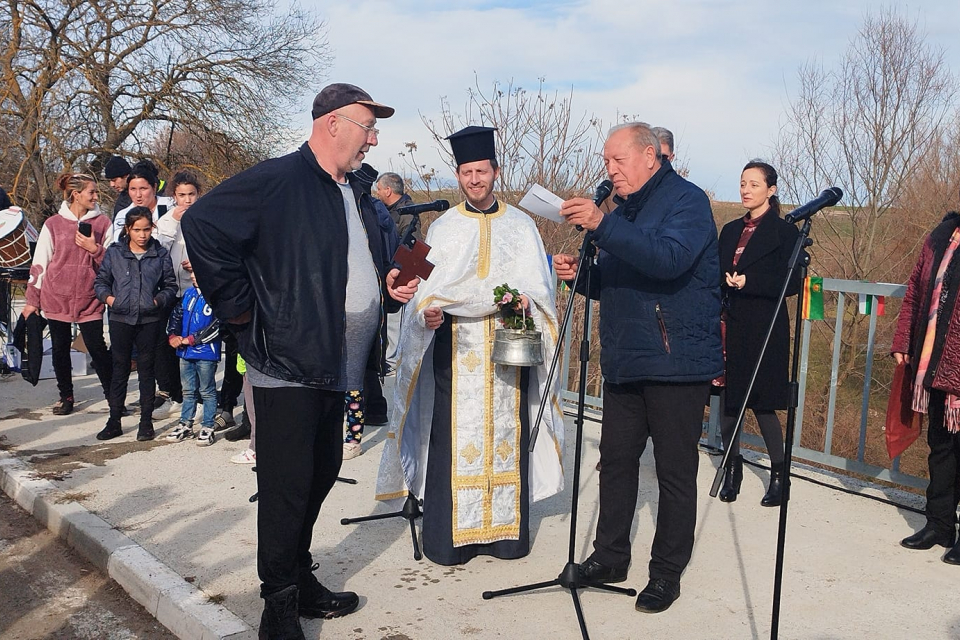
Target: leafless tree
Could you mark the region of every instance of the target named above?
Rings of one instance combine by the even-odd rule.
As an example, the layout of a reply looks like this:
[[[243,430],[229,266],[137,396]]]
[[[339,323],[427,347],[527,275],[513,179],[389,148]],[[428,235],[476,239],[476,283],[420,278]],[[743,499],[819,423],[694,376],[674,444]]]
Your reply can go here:
[[[323,22],[295,6],[284,14],[276,14],[276,0],[32,0],[1,0],[0,5],[0,117],[21,134],[13,140],[0,137],[2,155],[20,159],[14,175],[4,175],[20,202],[48,212],[55,207],[56,196],[51,189],[52,176],[62,168],[88,165],[95,171],[105,157],[118,151],[136,155],[162,131],[179,131],[258,152],[275,144],[284,129],[284,117],[306,83],[314,83],[329,58]]]
[[[844,190],[843,211],[819,219],[818,242],[828,260],[813,267],[836,278],[883,280],[897,267],[897,260],[912,261],[912,255],[890,257],[887,243],[902,234],[902,224],[909,215],[898,207],[922,159],[938,141],[957,90],[956,79],[945,62],[943,51],[928,44],[919,26],[891,10],[867,18],[834,70],[813,61],[799,69],[799,93],[790,105],[776,148],[776,161],[784,181],[787,201],[803,202],[827,186],[838,185]]]
[[[912,190],[925,182],[921,172],[938,163],[941,169],[955,162],[956,146],[949,145],[949,118],[957,90],[957,81],[945,61],[943,50],[929,44],[918,24],[889,9],[867,17],[836,66],[829,69],[819,62],[809,62],[800,68],[798,95],[792,100],[776,146],[775,162],[782,176],[781,191],[785,201],[803,202],[831,184],[840,186],[845,194],[841,207],[818,217],[814,225],[813,274],[852,280],[902,281],[916,257],[916,250],[929,228],[929,218],[919,221],[913,208],[919,205]],[[855,316],[844,324],[842,361],[838,373],[838,384],[853,373],[859,377],[863,354],[866,316]],[[890,331],[891,317],[879,328],[881,337]]]

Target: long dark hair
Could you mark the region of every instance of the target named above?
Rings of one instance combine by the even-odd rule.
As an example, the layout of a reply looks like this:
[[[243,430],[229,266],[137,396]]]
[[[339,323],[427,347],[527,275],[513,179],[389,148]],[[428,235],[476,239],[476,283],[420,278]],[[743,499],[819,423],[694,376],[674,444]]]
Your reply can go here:
[[[757,160],[752,160],[745,165],[741,173],[749,169],[758,169],[763,173],[765,182],[767,187],[777,186],[778,175],[775,169],[770,165],[764,162]],[[769,197],[769,210],[778,217],[780,216],[780,201],[776,194]]]
[[[159,188],[159,170],[153,162],[147,159],[140,160],[132,167],[128,176],[128,183],[134,179],[139,178],[143,179],[156,190]]]

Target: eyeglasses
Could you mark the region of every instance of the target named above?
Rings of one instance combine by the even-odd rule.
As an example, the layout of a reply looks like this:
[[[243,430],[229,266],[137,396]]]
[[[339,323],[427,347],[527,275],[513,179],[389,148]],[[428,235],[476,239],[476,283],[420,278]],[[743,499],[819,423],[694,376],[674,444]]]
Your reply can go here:
[[[365,125],[346,116],[338,113],[334,113],[333,115],[346,120],[358,126],[364,130],[369,134],[373,134],[375,136],[379,136],[380,130],[374,127]]]

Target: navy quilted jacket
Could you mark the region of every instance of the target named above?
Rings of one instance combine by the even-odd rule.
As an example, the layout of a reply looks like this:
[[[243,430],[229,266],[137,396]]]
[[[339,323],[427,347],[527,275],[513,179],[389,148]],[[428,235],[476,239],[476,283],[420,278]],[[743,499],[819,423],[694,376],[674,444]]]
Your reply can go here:
[[[605,381],[618,384],[638,381],[689,382],[709,381],[723,372],[720,330],[720,273],[716,227],[708,199],[702,190],[679,176],[666,161],[661,168],[647,183],[604,219],[594,233],[594,241],[600,251],[591,275],[591,297],[600,300],[601,367]]]

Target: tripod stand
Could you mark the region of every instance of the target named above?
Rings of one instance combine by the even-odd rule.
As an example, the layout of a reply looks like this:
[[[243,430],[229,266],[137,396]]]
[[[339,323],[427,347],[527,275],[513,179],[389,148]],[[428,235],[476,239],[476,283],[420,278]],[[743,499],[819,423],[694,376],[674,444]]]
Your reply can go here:
[[[576,438],[568,552],[567,562],[558,577],[552,580],[494,591],[484,591],[482,597],[486,600],[502,596],[559,586],[570,591],[583,640],[589,639],[578,592],[580,588],[591,587],[623,595],[636,596],[636,590],[583,580],[580,576],[580,564],[575,561],[579,493],[587,367],[589,360],[590,316],[588,307],[584,314],[579,361],[580,365],[580,376],[578,388],[578,406],[576,418]],[[592,243],[592,232],[588,232],[585,236],[581,247],[577,270],[570,297],[558,335],[563,336],[572,315],[574,299],[581,278],[586,270],[585,281],[586,305],[590,305],[589,296],[591,278],[590,269],[596,250]],[[533,451],[539,429],[539,424],[551,396],[548,392],[541,401],[534,427],[531,432],[529,451]],[[561,351],[557,348],[547,377],[548,390],[555,375]]]
[[[780,505],[771,631],[770,638],[774,640],[778,638],[779,619],[788,506],[790,495],[790,476],[797,409],[799,400],[799,349],[802,326],[801,302],[798,297],[797,309],[794,320],[794,347],[789,385],[790,397],[787,414],[784,451],[782,499]],[[805,218],[788,264],[788,268],[773,315],[751,375],[730,442],[735,442],[743,426],[747,404],[752,392],[779,313],[794,272],[799,270],[801,282],[806,278],[808,257],[803,248],[813,244],[809,237],[811,227],[810,218]],[[732,450],[728,447],[718,469],[709,493],[710,497],[717,497]]]
[[[343,525],[400,517],[408,520],[409,524],[414,552],[413,556],[415,560],[422,560],[422,555],[418,543],[415,523],[416,519],[422,516],[421,506],[419,502],[412,492],[408,492],[407,497],[401,510],[394,512],[351,518],[344,518],[339,522]]]

